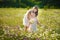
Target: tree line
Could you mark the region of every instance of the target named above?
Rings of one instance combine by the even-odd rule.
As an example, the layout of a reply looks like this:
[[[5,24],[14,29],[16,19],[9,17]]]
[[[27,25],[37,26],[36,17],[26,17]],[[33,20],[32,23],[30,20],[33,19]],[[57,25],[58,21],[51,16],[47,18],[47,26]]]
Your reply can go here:
[[[21,7],[22,8],[31,7],[35,5],[37,5],[41,8],[60,8],[60,0],[0,0],[0,8],[3,7],[14,7],[12,8],[16,7],[14,8],[20,8]]]

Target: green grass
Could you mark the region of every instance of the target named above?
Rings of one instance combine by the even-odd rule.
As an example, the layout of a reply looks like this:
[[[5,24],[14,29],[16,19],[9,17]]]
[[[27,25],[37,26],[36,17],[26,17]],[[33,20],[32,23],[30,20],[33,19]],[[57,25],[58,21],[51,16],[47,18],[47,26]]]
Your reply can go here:
[[[0,19],[2,20],[3,24],[12,25],[12,26],[15,25],[22,25],[22,21],[23,17],[27,10],[28,9],[24,9],[18,8],[20,9],[16,8],[0,8]]]
[[[17,27],[19,27],[19,28],[21,27],[21,28],[23,28],[24,26],[23,26],[23,23],[22,23],[23,21],[22,20],[23,20],[23,16],[24,16],[24,14],[27,12],[28,9],[27,9],[26,8],[24,9],[24,8],[0,8],[0,28],[3,28],[3,30],[1,29],[0,31],[1,31],[0,35],[1,34],[1,37],[0,38],[2,40],[4,39],[4,40],[13,40],[14,39],[14,40],[20,39],[20,40],[24,39],[24,37],[27,37],[28,39],[30,39],[30,40],[35,40],[37,38],[42,40],[60,40],[60,9],[47,9],[47,10],[44,10],[44,9],[39,9],[39,14],[38,14],[38,17],[37,17],[40,23],[43,24],[43,26],[46,26],[43,28],[42,26],[40,27],[39,25],[38,28],[39,31],[35,33],[28,33],[28,32],[24,32],[23,29],[20,29],[20,30]],[[10,34],[12,35],[10,36]],[[16,34],[17,34],[17,37]],[[16,28],[14,29],[14,28]],[[6,32],[6,31],[8,31]],[[11,37],[11,36],[13,36]],[[4,32],[3,31],[4,31]],[[8,32],[9,31],[9,32]],[[3,33],[2,32],[3,32]],[[9,35],[8,34],[9,34]],[[12,38],[13,37],[13,38]]]

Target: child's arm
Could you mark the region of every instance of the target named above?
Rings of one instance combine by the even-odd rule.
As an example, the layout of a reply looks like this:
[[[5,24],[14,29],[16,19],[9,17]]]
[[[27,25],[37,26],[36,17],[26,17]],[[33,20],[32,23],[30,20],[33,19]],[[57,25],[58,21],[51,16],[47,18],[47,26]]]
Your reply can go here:
[[[39,21],[38,20],[37,23],[40,27],[41,25]]]
[[[37,20],[37,23],[39,26],[46,27],[38,21]]]
[[[41,25],[40,23],[37,18],[37,23],[40,27]]]
[[[45,26],[39,22],[37,18],[36,17],[37,21],[37,24],[40,26]]]

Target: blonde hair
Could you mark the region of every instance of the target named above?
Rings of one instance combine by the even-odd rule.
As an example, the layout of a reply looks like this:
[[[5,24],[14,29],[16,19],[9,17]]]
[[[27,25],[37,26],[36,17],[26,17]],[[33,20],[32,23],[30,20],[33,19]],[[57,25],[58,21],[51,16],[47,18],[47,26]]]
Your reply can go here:
[[[30,8],[25,15],[28,19],[30,19],[29,16],[30,15],[32,10]]]
[[[38,6],[34,6],[31,10],[30,8],[25,15],[28,19],[30,19],[29,16],[30,15],[32,11],[35,11],[32,9],[36,9],[37,11],[35,13],[36,17],[38,15]]]
[[[35,9],[37,10],[35,13],[37,17],[38,13],[38,6],[36,4],[32,9],[32,10]]]

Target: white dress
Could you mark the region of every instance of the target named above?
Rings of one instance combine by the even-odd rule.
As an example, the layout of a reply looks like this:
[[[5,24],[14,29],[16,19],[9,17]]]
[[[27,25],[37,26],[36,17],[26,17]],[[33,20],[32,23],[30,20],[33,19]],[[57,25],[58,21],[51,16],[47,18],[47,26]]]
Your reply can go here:
[[[28,21],[26,14],[23,19],[23,25],[27,26],[28,28],[29,24],[29,19]]]
[[[30,20],[33,20],[33,23],[29,25],[28,31],[32,32],[36,32],[37,30],[37,18],[35,17],[30,19]]]
[[[29,24],[29,21],[27,17],[27,14],[32,10],[28,10],[26,14],[24,16],[23,21],[23,25],[27,26],[28,28]]]

